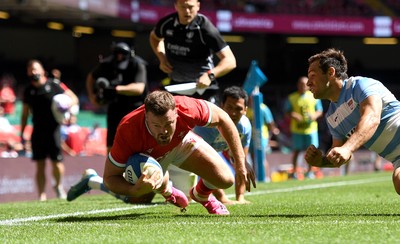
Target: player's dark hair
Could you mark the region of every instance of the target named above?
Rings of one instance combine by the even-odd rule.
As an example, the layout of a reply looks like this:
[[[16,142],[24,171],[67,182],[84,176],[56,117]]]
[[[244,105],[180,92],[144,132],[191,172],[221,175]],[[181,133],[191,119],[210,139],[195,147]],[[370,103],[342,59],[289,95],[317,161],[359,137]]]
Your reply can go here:
[[[155,115],[160,116],[165,115],[169,110],[173,110],[176,106],[175,101],[173,95],[166,91],[162,91],[158,90],[147,95],[144,101],[145,107],[146,112],[151,112]]]
[[[38,63],[39,65],[43,67],[43,66],[42,62],[36,59],[32,59],[28,61],[27,64],[27,68],[31,67],[34,63]]]
[[[342,79],[346,79],[348,78],[347,71],[348,67],[347,66],[347,61],[344,55],[344,52],[333,48],[331,48],[319,53],[312,56],[308,59],[308,63],[310,64],[318,60],[319,60],[319,66],[324,73],[327,73],[328,69],[332,66],[335,70],[335,77]]]
[[[222,96],[222,104],[223,102],[224,104],[228,97],[231,97],[235,99],[239,99],[241,98],[245,100],[245,106],[248,106],[248,95],[246,91],[240,87],[236,86],[232,86],[225,89]]]

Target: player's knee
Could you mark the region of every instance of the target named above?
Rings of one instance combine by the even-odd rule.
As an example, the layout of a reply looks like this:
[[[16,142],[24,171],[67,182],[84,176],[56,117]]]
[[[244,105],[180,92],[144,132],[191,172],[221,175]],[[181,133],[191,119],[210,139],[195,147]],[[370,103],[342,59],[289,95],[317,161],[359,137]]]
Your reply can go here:
[[[221,183],[221,184],[220,188],[222,189],[226,189],[232,186],[233,185],[235,180],[233,174],[229,174],[229,175],[227,174],[225,178],[224,176],[224,180]]]
[[[206,177],[203,179],[211,185],[208,187],[222,189],[226,189],[230,187],[234,184],[234,179],[233,175],[232,177],[227,174],[228,175],[224,175],[217,178],[211,179]]]

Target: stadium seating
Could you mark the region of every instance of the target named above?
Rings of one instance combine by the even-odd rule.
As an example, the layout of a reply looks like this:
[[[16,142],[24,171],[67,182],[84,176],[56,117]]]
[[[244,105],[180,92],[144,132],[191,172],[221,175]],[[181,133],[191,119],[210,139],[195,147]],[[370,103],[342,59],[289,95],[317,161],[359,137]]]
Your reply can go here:
[[[315,15],[338,16],[369,16],[380,15],[381,13],[375,9],[371,1],[355,0],[336,0],[334,1],[322,0],[250,0],[246,1],[242,0],[201,0],[201,9],[204,11],[216,11],[222,9],[241,12],[252,12],[270,14],[284,14]],[[171,1],[156,0],[145,0],[140,3],[161,6],[171,6]],[[381,1],[384,6],[400,9],[400,2],[397,0],[388,0],[384,1]]]

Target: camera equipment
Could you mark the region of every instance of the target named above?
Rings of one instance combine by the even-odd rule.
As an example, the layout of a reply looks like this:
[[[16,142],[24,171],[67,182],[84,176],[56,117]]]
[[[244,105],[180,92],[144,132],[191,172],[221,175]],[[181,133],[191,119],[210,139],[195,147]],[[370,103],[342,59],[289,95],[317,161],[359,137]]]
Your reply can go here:
[[[111,85],[109,80],[103,77],[100,77],[96,80],[94,89],[96,96],[96,101],[100,104],[107,104],[111,102],[111,101],[115,99],[116,95],[115,87]]]

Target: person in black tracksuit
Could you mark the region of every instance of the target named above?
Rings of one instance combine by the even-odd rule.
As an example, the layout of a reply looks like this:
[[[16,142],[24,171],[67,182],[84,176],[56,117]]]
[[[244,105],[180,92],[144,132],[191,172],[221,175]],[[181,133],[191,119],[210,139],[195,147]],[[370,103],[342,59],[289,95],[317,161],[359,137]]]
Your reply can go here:
[[[138,56],[134,55],[132,49],[125,43],[121,42],[113,45],[111,55],[101,60],[99,64],[87,75],[86,86],[90,101],[96,106],[107,105],[107,146],[108,150],[111,148],[116,132],[117,127],[121,119],[126,115],[143,104],[144,99],[148,92],[147,83],[147,77],[146,62]]]
[[[199,13],[200,3],[198,0],[175,0],[175,6],[176,12],[168,15],[159,20],[155,27],[151,32],[150,37],[150,44],[160,63],[160,69],[164,72],[168,74],[171,81],[170,85],[193,82],[197,82],[197,88],[208,88],[203,95],[195,93],[190,96],[205,99],[215,103],[219,96],[219,89],[216,78],[226,75],[236,67],[236,59],[230,48],[224,40],[218,30],[207,17]],[[219,59],[218,64],[214,66],[213,57],[214,53]]]
[[[30,84],[25,89],[23,95],[23,106],[21,116],[21,138],[23,145],[25,140],[24,132],[28,122],[29,115],[32,114],[33,131],[31,136],[32,160],[36,162],[37,167],[36,176],[36,180],[39,196],[39,200],[43,201],[47,200],[45,189],[46,182],[45,171],[45,161],[48,156],[53,164],[53,174],[55,182],[54,188],[58,198],[65,199],[66,195],[62,185],[62,180],[65,170],[62,162],[63,158],[61,147],[60,130],[60,123],[56,119],[51,108],[54,96],[61,94],[65,94],[71,98],[71,106],[79,104],[76,95],[67,87],[57,79],[48,78],[42,64],[39,60],[30,60],[27,65],[27,74],[30,80]]]

